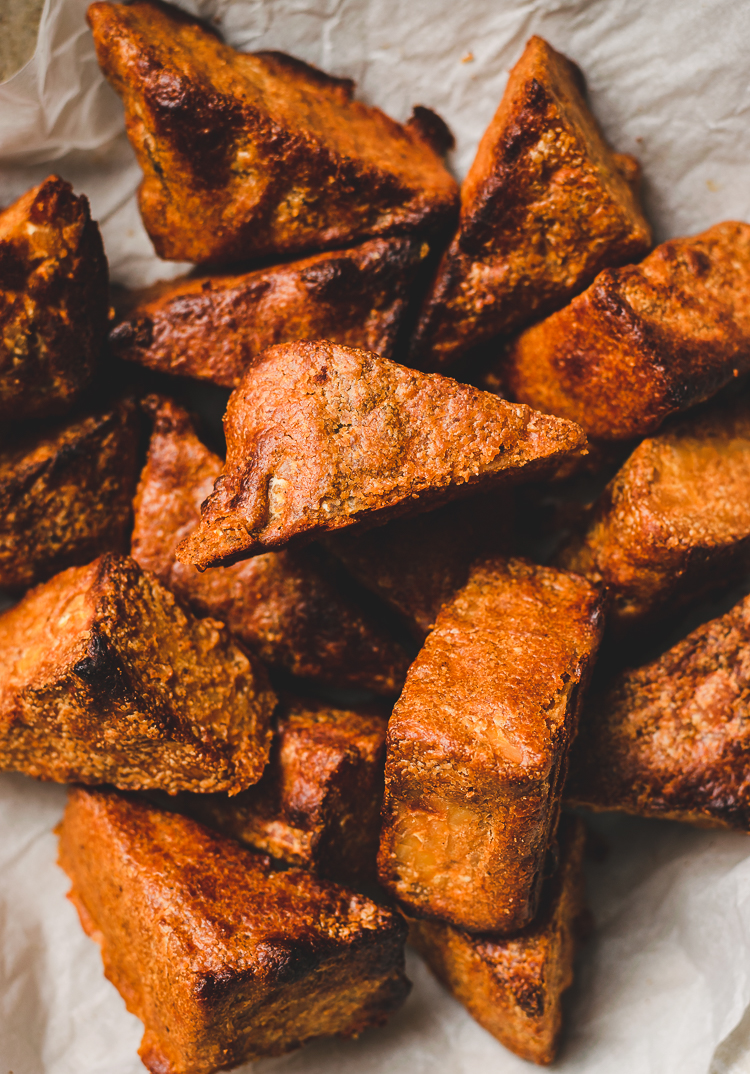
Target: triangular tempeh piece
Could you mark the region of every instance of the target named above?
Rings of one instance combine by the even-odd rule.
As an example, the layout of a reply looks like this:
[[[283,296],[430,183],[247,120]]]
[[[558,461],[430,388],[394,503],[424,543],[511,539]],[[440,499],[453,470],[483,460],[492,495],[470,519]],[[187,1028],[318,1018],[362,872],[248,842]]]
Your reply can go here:
[[[365,520],[377,523],[394,516],[418,512],[466,493],[519,477],[530,478],[585,446],[585,437],[576,424],[545,416],[448,378],[416,372],[369,352],[320,341],[275,346],[260,356],[231,397],[224,420],[228,459],[215,491],[203,505],[201,525],[178,549],[178,558],[203,568],[233,561]]]

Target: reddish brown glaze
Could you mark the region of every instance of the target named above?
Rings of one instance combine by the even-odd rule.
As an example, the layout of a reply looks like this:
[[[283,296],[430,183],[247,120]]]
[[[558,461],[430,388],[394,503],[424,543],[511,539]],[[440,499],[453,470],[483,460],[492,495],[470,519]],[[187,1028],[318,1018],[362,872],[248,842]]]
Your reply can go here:
[[[233,798],[222,795],[184,795],[178,805],[196,818],[251,847],[291,864],[311,869],[317,874],[346,884],[375,880],[385,753],[386,716],[369,712],[345,711],[308,700],[292,700],[282,705],[270,761],[259,784]]]
[[[585,438],[576,425],[548,418],[445,377],[422,374],[366,352],[322,341],[270,347],[251,367],[231,397],[224,420],[228,457],[215,491],[202,507],[201,526],[178,548],[177,557],[202,569],[249,556],[358,522],[384,522],[397,515],[414,514],[458,496],[552,469],[563,457],[585,449]]]
[[[405,687],[389,721],[379,873],[382,884],[415,916],[435,918],[473,932],[492,931],[510,933],[529,925],[537,910],[545,856],[555,837],[569,748],[576,731],[579,706],[601,635],[600,595],[595,588],[579,576],[499,556],[473,566],[467,585],[438,614],[436,625],[408,673]]]
[[[155,788],[173,793],[180,790],[239,792],[260,779],[271,745],[270,719],[276,701],[263,671],[231,637],[223,624],[210,619],[196,620],[177,605],[171,593],[129,557],[107,553],[88,566],[71,568],[30,592],[20,603],[0,616],[0,768],[60,782],[109,783],[122,788]]]
[[[174,550],[200,520],[200,504],[209,496],[222,469],[222,461],[201,443],[186,412],[170,400],[152,400],[154,427],[147,460],[136,495],[132,556],[197,613],[222,619],[239,639],[246,643],[268,663],[285,668],[298,676],[341,686],[358,687],[389,695],[399,692],[409,663],[405,653],[340,587],[314,548],[265,553],[230,567],[200,573],[191,565],[178,562]]]
[[[563,817],[560,827],[560,862],[555,876],[546,882],[539,912],[533,923],[511,938],[472,935],[442,923],[411,920],[408,940],[426,960],[436,977],[465,1005],[474,1018],[507,1048],[524,1059],[541,1064],[550,1064],[556,1055],[563,1022],[562,995],[572,983],[577,940],[586,923],[583,859],[586,832],[580,819]]]
[[[440,264],[412,342],[411,357],[420,368],[441,369],[473,346],[514,330],[570,300],[604,268],[641,258],[651,246],[651,234],[635,192],[639,167],[634,159],[610,151],[584,101],[581,71],[540,37],[534,36],[510,75],[503,99],[482,141],[462,188],[459,227]]]
[[[72,881],[71,896],[86,932],[100,944],[105,973],[121,993],[129,1010],[143,1021],[145,1030],[139,1054],[151,1074],[212,1074],[258,1057],[289,1052],[316,1036],[355,1036],[368,1026],[382,1024],[404,999],[410,987],[402,971],[405,927],[398,914],[359,895],[299,870],[273,872],[266,859],[182,816],[158,810],[130,797],[99,791],[73,789],[60,828],[60,864]]]
[[[12,449],[0,452],[0,587],[23,589],[47,579],[66,567],[84,564],[105,550],[123,551],[127,543],[127,531],[131,518],[131,503],[137,479],[137,455],[140,421],[136,403],[128,398],[105,411],[79,418],[70,424],[51,428],[16,443]]]
[[[144,222],[160,257],[203,263],[288,254],[347,246],[367,238],[411,230],[441,227],[452,220],[458,204],[458,187],[418,123],[406,127],[352,98],[354,83],[329,76],[283,53],[242,54],[227,46],[204,25],[166,4],[137,0],[131,5],[93,3],[88,12],[100,66],[124,101],[128,134],[145,175],[138,198]]]
[[[496,378],[506,384],[512,396],[543,411],[577,421],[593,440],[624,440],[653,433],[667,417],[711,396],[724,384],[750,367],[750,223],[723,222],[694,237],[668,241],[655,249],[641,264],[603,271],[590,288],[563,309],[521,334],[499,365]]]
[[[0,213],[0,422],[59,414],[68,410],[91,377],[104,340],[108,314],[108,269],[98,225],[91,219],[87,198],[75,196],[70,184],[53,175]]]
[[[715,406],[701,414],[684,419],[639,445],[595,503],[582,532],[574,536],[558,554],[557,564],[607,586],[609,601],[608,620],[618,633],[644,620],[665,615],[741,576],[750,563],[750,401],[745,397],[729,405]]]
[[[110,334],[110,344],[118,356],[164,372],[191,376],[235,388],[253,359],[271,345],[299,340],[329,339],[349,346],[365,348],[386,357],[391,357],[414,278],[430,247],[420,238],[397,237],[388,239],[375,239],[348,250],[326,253],[240,275],[192,277],[150,289],[121,323]]]

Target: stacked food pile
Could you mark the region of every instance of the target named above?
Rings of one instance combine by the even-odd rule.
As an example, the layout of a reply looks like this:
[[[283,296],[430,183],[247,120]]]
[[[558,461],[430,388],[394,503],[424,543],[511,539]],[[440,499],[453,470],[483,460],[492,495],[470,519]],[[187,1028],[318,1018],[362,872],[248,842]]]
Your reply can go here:
[[[665,650],[663,640],[691,606],[733,585],[750,567],[750,404],[740,377],[750,370],[750,225],[729,222],[655,248],[638,203],[639,164],[607,147],[587,106],[581,72],[538,37],[527,44],[460,192],[442,160],[453,139],[439,116],[420,106],[404,126],[353,99],[353,86],[279,53],[237,54],[204,25],[161,3],[139,0],[128,6],[99,2],[88,10],[101,67],[125,102],[127,130],[144,172],[140,211],[159,255],[198,265],[186,278],[131,295],[110,313],[106,255],[86,201],[53,176],[0,214],[0,585],[20,600],[0,617],[0,760],[1,768],[74,785],[60,830],[60,856],[83,927],[100,944],[106,973],[146,1027],[140,1053],[150,1071],[207,1074],[333,1034],[354,1035],[385,1020],[408,995],[403,953],[406,936],[476,1019],[516,1054],[543,1064],[554,1059],[577,943],[588,922],[582,880],[586,834],[576,805],[749,830],[750,597]],[[183,403],[197,379],[227,389],[224,460]],[[561,503],[568,530],[544,565],[539,504]],[[602,491],[585,509],[571,510],[571,499],[594,481]]]

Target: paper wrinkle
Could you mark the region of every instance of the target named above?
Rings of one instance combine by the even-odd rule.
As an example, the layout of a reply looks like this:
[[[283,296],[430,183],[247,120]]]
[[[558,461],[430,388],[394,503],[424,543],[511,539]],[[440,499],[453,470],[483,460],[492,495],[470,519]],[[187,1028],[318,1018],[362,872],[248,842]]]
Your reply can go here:
[[[698,231],[726,218],[750,218],[750,134],[746,44],[750,30],[750,7],[727,1],[640,0],[529,0],[499,4],[446,0],[187,0],[181,6],[216,22],[229,42],[244,49],[281,49],[358,83],[357,96],[404,121],[416,103],[433,108],[449,122],[458,143],[450,164],[463,177],[527,37],[538,32],[580,64],[588,80],[592,107],[615,149],[636,153],[644,168],[644,197],[659,239]],[[598,930],[581,955],[577,980],[569,999],[569,1027],[556,1070],[577,1074],[750,1074],[750,846],[745,836],[631,818],[598,816],[591,821],[611,843],[607,860],[589,866],[589,890]],[[5,774],[0,784],[0,1074],[142,1074],[137,1050],[143,1028],[103,976],[98,948],[83,933],[66,894],[68,882],[57,866],[53,827],[62,812],[65,789]],[[134,195],[141,175],[124,133],[122,106],[97,69],[92,41],[84,22],[87,0],[46,0],[35,54],[22,70],[0,86],[0,203],[7,203],[55,170],[88,195],[104,236],[114,282],[133,287],[174,276],[190,266],[159,261],[141,223]],[[532,1068],[503,1049],[437,984],[416,956],[409,954],[409,973],[416,985],[407,1003],[384,1030],[367,1032],[359,1041],[320,1041],[293,1055],[253,1064],[255,1074],[519,1074]]]

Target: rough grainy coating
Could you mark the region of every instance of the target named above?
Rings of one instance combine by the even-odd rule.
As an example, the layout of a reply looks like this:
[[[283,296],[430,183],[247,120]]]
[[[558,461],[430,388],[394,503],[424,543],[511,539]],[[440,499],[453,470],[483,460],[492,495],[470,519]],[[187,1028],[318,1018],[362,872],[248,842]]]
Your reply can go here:
[[[410,988],[402,970],[405,927],[398,914],[359,895],[300,870],[273,873],[267,860],[185,817],[156,809],[127,796],[74,788],[60,827],[60,864],[72,881],[71,896],[86,932],[100,944],[105,973],[120,992],[129,1010],[143,1020],[145,1031],[138,1054],[152,1074],[210,1074],[262,1056],[283,1054],[320,1035],[356,1035],[368,1026],[382,1024],[404,999]]]
[[[419,238],[398,237],[389,239],[375,239],[345,251],[330,252],[240,275],[189,278],[150,289],[127,317],[110,333],[111,348],[121,357],[164,372],[205,379],[227,387],[236,387],[253,359],[271,345],[298,340],[329,339],[344,345],[364,348],[390,358],[417,269],[430,248]]]
[[[160,257],[204,263],[343,247],[368,238],[409,230],[441,227],[452,220],[458,204],[458,188],[418,123],[402,126],[378,110],[352,100],[353,82],[334,78],[282,53],[242,54],[225,45],[205,27],[171,6],[138,0],[131,5],[93,3],[87,11],[101,67],[125,103],[127,132],[145,175],[138,198],[144,222]]]
[[[106,410],[27,438],[0,454],[0,588],[25,589],[70,566],[85,564],[104,550],[124,551],[136,481],[140,418],[135,402],[128,398]]]
[[[560,829],[560,862],[556,875],[545,884],[541,909],[533,923],[511,939],[491,935],[475,936],[438,922],[410,921],[409,942],[420,952],[438,979],[462,1002],[477,1021],[511,1051],[529,1061],[547,1065],[555,1059],[563,1020],[562,994],[573,983],[573,965],[578,936],[586,922],[583,864],[585,829],[581,820],[564,817]]]
[[[633,189],[639,169],[634,159],[610,151],[585,103],[579,69],[539,37],[532,37],[509,79],[501,104],[482,140],[462,188],[459,228],[440,264],[412,342],[411,357],[420,368],[442,368],[471,347],[514,330],[570,300],[604,268],[639,259],[651,246],[651,233]]]
[[[344,711],[322,703],[294,700],[283,705],[270,761],[260,783],[232,799],[224,795],[185,795],[178,806],[205,823],[257,850],[294,865],[311,869],[318,875],[346,884],[375,879],[385,754],[386,717],[370,712]]]
[[[579,734],[571,755],[571,774],[564,793],[567,799],[594,809],[607,809],[750,831],[750,597],[746,597],[725,615],[701,626],[651,664],[621,672],[607,692],[591,697],[583,713]]]
[[[653,433],[667,417],[711,396],[724,384],[750,368],[750,224],[725,221],[692,238],[671,240],[658,247],[640,264],[602,271],[590,288],[564,308],[520,335],[487,383],[505,382],[512,396],[540,410],[577,421],[593,440],[623,440]]]
[[[176,561],[174,550],[200,519],[200,505],[211,492],[223,465],[200,441],[187,414],[172,401],[155,402],[154,427],[147,460],[136,495],[132,556],[200,615],[209,615],[224,621],[236,637],[247,644],[268,664],[283,667],[300,677],[392,695],[400,691],[409,661],[404,651],[350,598],[343,593],[313,548],[266,553],[230,567],[199,573],[194,567]]]
[[[481,553],[509,551],[512,543],[513,503],[509,494],[495,493],[459,501],[427,514],[396,520],[363,533],[346,531],[332,534],[326,539],[326,546],[342,560],[347,570],[361,583],[384,600],[402,616],[416,639],[421,643],[434,625],[436,616],[442,607],[468,579],[471,563]]]
[[[580,700],[601,635],[600,594],[581,577],[519,560],[496,557],[474,565],[467,585],[439,613],[436,625],[408,674],[406,684],[389,722],[379,871],[381,882],[415,916],[439,919],[469,931],[513,932],[526,926],[536,914],[546,854],[555,838],[569,746],[575,734]]]
[[[0,421],[19,421],[26,418],[61,414],[70,407],[90,379],[106,333],[108,310],[108,269],[98,225],[91,219],[87,198],[74,196],[71,185],[53,175],[0,213]]]
[[[263,671],[230,636],[223,624],[210,619],[197,620],[185,613],[161,584],[128,557],[107,553],[86,567],[73,567],[30,592],[20,603],[0,616],[0,768],[60,782],[109,783],[122,788],[238,792],[260,779],[271,745],[270,718],[276,701]]]
[[[237,559],[364,520],[384,522],[393,516],[421,511],[473,490],[479,491],[519,477],[530,478],[586,446],[578,426],[546,417],[445,377],[422,374],[367,352],[320,341],[271,347],[254,364],[229,400],[224,422],[227,441],[227,462],[214,494],[203,504],[201,526],[178,548],[178,558],[202,568]]]
[[[704,413],[684,420],[639,445],[595,503],[585,529],[570,540],[557,556],[557,564],[607,586],[609,601],[608,622],[619,632],[643,620],[664,615],[740,576],[750,563],[750,400],[743,398],[729,405],[715,406]]]

